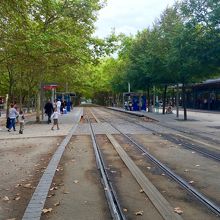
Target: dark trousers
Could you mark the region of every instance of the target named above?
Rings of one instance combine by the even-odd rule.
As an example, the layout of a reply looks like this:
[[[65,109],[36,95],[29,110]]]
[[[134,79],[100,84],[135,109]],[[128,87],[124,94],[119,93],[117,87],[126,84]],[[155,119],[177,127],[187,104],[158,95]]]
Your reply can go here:
[[[48,124],[51,123],[51,115],[53,114],[50,113],[46,115],[48,115]]]

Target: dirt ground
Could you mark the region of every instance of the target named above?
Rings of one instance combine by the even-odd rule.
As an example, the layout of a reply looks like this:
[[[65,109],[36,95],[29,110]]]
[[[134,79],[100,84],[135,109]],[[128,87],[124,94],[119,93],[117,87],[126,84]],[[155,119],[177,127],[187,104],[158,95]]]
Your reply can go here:
[[[143,220],[148,219],[161,220],[163,219],[146,194],[142,191],[141,187],[131,173],[127,167],[121,159],[119,155],[113,146],[110,142],[106,135],[98,135],[97,140],[103,155],[107,168],[108,174],[111,180],[119,200],[121,207],[124,212],[124,214],[128,220]],[[143,215],[137,215],[137,213],[141,211]]]
[[[51,157],[60,142],[61,142],[62,138],[58,137],[53,137],[49,138],[28,138],[10,139],[0,140],[0,174],[1,178],[0,183],[0,220],[4,220],[13,218],[17,220],[21,219],[24,213],[26,207],[30,199],[33,192],[39,181],[39,179],[42,175],[45,168],[46,168]]]
[[[42,220],[50,219],[53,220],[71,220],[75,219],[80,220],[108,220],[112,219],[110,215],[106,199],[105,198],[104,191],[97,168],[91,140],[90,136],[83,135],[79,136],[73,136],[68,146],[67,146],[59,166],[59,172],[56,172],[53,182],[58,187],[50,192],[45,205],[46,209],[52,208],[52,212],[42,216]]]
[[[134,138],[144,144],[148,149],[150,153],[151,153],[173,170],[179,175],[188,181],[188,182],[193,181],[191,185],[192,185],[202,192],[205,195],[218,204],[220,203],[220,193],[219,189],[220,179],[219,163],[211,159],[205,157],[191,150],[187,150],[179,145],[176,145],[170,142],[151,135],[152,136],[142,135],[136,135]]]
[[[157,167],[144,157],[144,154],[140,153],[134,146],[130,144],[126,144],[125,139],[119,135],[115,135],[116,138],[139,167],[150,180],[169,202],[173,207],[180,207],[183,212],[181,216],[185,219],[192,220],[211,220],[218,219],[218,217],[209,211],[194,198],[190,195],[184,190],[176,183],[168,177]],[[182,170],[182,174],[188,175],[190,172],[191,176],[193,172],[196,177],[196,172],[199,168],[203,170],[203,165],[201,162],[201,167],[196,167],[194,163],[199,163],[195,159],[184,157],[183,152],[181,153],[172,151],[173,147],[176,150],[179,146],[176,147],[172,145],[169,145],[167,141],[154,136],[140,135],[133,135],[133,139],[134,138],[144,145],[149,152],[155,156],[160,159],[169,167],[172,162],[176,165],[171,166],[176,173],[180,169]],[[213,183],[217,184],[216,183],[216,178],[214,178]],[[204,169],[203,174],[203,176],[206,172]],[[188,168],[187,172],[183,172]],[[202,174],[200,173],[197,177]],[[195,179],[192,177],[193,181]],[[192,154],[191,152],[188,153]],[[178,161],[173,160],[175,159]],[[198,189],[201,190],[201,188]]]
[[[70,114],[68,115],[63,115],[61,119],[60,130],[51,131],[50,125],[45,125],[28,124],[25,128],[25,135],[19,135],[18,132],[8,132],[4,129],[0,131],[0,198],[0,220],[17,220],[22,219],[25,209],[37,184],[53,154],[63,139],[75,122]],[[79,130],[80,132],[72,138],[65,150],[53,181],[45,206],[45,208],[52,208],[52,212],[42,215],[41,220],[70,220],[74,219],[85,220],[89,219],[93,220],[107,220],[111,218],[98,171],[96,167],[96,163],[91,140],[89,135],[89,130],[82,126]],[[178,146],[174,146],[164,140],[157,139],[149,133],[145,133],[130,123],[129,126],[124,127],[124,122],[120,124],[127,131],[144,144],[148,150],[176,171],[191,180],[200,187],[201,191],[211,195],[218,190],[219,175],[216,176],[213,192],[209,194],[211,185],[209,178],[213,178],[211,171],[205,177],[206,168],[206,160],[191,152],[187,152]],[[174,184],[156,168],[151,164],[145,160],[143,155],[137,156],[127,142],[122,143],[136,163],[163,194],[166,198],[171,197],[170,203],[174,206],[180,206],[184,211],[183,218],[196,220],[216,219],[217,217],[212,215],[201,207],[198,207],[194,200],[185,194],[180,188],[178,194]],[[115,180],[118,184],[123,195],[128,195],[132,195],[129,201],[136,200],[135,191],[139,190],[138,186],[131,193],[122,186],[130,180],[119,178],[125,173],[124,169],[123,172],[116,172]],[[117,156],[110,153],[109,145],[106,141],[105,145],[106,149],[107,160],[110,164]],[[105,126],[101,123],[94,123],[101,135],[105,130]],[[214,162],[209,162],[207,167],[213,168],[216,174],[218,174],[218,168]],[[138,201],[133,207],[126,204],[127,200],[124,201],[125,206],[132,210],[139,205]],[[81,120],[82,125],[88,122],[87,118],[82,117]],[[147,213],[149,219],[154,219],[150,213]],[[116,136],[119,142],[123,141],[117,134]],[[114,170],[121,164],[118,158],[118,163]],[[191,205],[195,210],[187,210]],[[105,141],[102,137],[100,143]],[[200,182],[200,176],[204,177]],[[204,183],[210,183],[208,187]],[[135,219],[130,215],[130,219]],[[93,123],[96,120],[91,119]],[[111,120],[115,119],[111,116]],[[184,158],[188,158],[187,162]]]

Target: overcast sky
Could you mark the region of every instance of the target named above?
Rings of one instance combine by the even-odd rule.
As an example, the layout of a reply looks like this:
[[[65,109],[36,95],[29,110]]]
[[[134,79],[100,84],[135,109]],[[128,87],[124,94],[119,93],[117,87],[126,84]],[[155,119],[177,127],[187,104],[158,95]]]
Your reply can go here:
[[[156,18],[158,18],[162,12],[168,5],[170,6],[174,4],[175,0],[107,0],[107,6],[99,12],[99,18],[96,24],[97,29],[94,36],[104,37],[110,34],[113,27],[116,33],[135,34],[138,30],[142,30],[152,25]]]

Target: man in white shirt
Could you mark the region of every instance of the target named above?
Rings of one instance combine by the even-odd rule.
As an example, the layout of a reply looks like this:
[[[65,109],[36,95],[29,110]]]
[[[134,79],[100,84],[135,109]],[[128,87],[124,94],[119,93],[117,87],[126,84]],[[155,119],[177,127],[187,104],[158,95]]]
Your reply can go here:
[[[56,103],[57,108],[57,112],[60,113],[61,103],[62,102],[58,99]]]

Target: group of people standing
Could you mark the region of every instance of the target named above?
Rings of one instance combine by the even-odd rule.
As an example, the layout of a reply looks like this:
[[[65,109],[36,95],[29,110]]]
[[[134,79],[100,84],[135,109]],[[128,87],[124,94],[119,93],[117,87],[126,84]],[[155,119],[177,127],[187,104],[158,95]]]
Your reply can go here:
[[[20,111],[18,112],[16,104],[10,104],[10,106],[7,119],[6,126],[8,130],[8,132],[11,132],[13,127],[13,131],[16,131],[16,122],[19,122],[20,127],[19,130],[19,134],[23,134],[24,128],[24,122],[25,118],[24,113],[20,108]],[[46,113],[48,117],[48,124],[52,123],[51,122],[51,117],[53,120],[53,125],[51,129],[52,130],[53,130],[55,125],[57,126],[57,130],[59,130],[59,126],[58,119],[60,114],[63,114],[63,112],[65,108],[65,102],[63,101],[57,100],[52,104],[50,100],[44,105],[45,113]]]
[[[51,100],[49,99],[47,103],[46,103],[44,107],[45,111],[45,115],[46,113],[48,117],[48,124],[52,123],[51,122],[51,117],[53,120],[53,125],[51,129],[52,130],[53,130],[55,125],[57,126],[57,130],[59,130],[59,125],[58,121],[59,115],[63,113],[65,106],[65,102],[63,100],[62,102],[58,99],[59,100],[54,100],[56,101],[52,104]]]
[[[17,109],[16,104],[11,104],[10,106],[8,115],[7,120],[6,127],[8,128],[8,132],[11,132],[12,128],[13,128],[14,131],[16,131],[15,124],[16,126],[16,121],[17,119],[20,125],[19,134],[23,134],[24,126],[24,119],[25,119],[23,111],[21,109],[18,113]]]

